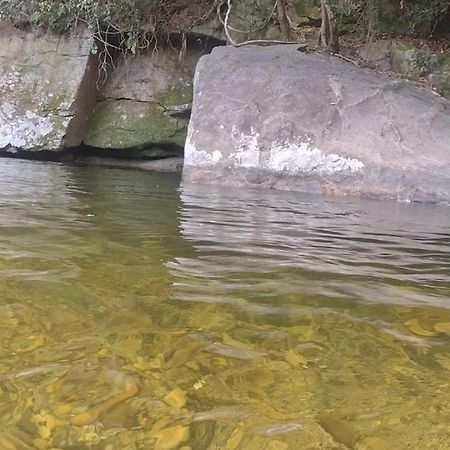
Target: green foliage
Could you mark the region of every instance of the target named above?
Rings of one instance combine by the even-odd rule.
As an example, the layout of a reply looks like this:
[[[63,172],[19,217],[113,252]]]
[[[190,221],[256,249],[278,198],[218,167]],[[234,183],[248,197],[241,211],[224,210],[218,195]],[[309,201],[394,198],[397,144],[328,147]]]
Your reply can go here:
[[[0,20],[8,20],[21,28],[29,26],[38,27],[61,34],[66,34],[80,26],[85,27],[91,32],[93,38],[92,53],[98,54],[99,64],[98,85],[102,86],[108,77],[108,73],[115,67],[115,56],[119,53],[130,53],[135,54],[157,44],[159,35],[178,30],[170,29],[169,19],[177,7],[190,4],[190,0],[0,0]],[[213,0],[204,0],[206,3]]]
[[[0,0],[0,19],[9,20],[16,24],[23,25],[27,24],[44,28],[61,34],[69,32],[79,25],[85,25],[92,31],[94,36],[102,42],[107,41],[121,49],[135,53],[142,47],[148,45],[148,34],[161,32],[170,25],[167,20],[170,15],[171,8],[178,5],[184,1],[176,0]],[[189,4],[189,0],[183,2]]]
[[[51,0],[0,0],[0,17],[5,19],[24,20],[29,20],[31,24],[42,26],[57,32],[64,32],[71,29],[79,20],[94,27],[98,22],[104,24],[108,23],[123,27],[131,26],[136,19],[142,19],[142,15],[149,12],[151,8],[164,0],[155,0],[147,2],[145,6],[140,5],[140,0]]]
[[[361,32],[365,33],[368,39],[380,33],[387,33],[391,35],[402,35],[406,34],[415,35],[432,34],[438,24],[446,15],[450,10],[450,0],[334,0],[340,12],[341,20],[348,27],[348,23],[353,20],[356,29]]]
[[[192,14],[200,16],[204,13],[198,5],[202,4],[212,12],[215,4],[224,0],[49,0],[0,0],[0,19],[6,19],[21,25],[28,24],[45,28],[58,33],[66,33],[84,23],[100,41],[107,40],[120,48],[133,53],[148,45],[148,34],[168,31],[179,31],[183,27],[178,18],[188,16],[184,12],[192,6]],[[431,34],[450,10],[450,0],[332,0],[342,29],[349,31],[358,30],[370,38],[379,33],[400,34]],[[317,5],[318,0],[296,0],[297,9],[302,5]],[[181,10],[183,14],[174,19]]]
[[[433,31],[437,23],[445,14],[450,8],[450,0],[417,0],[406,7],[406,15],[412,32],[429,33]]]

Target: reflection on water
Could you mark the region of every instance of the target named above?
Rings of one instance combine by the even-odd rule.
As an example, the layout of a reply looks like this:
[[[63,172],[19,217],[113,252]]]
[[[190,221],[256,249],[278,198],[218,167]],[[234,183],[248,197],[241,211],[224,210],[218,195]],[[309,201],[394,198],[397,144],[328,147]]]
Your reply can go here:
[[[373,202],[309,196],[299,194],[180,185],[177,176],[1,160],[0,171],[0,449],[133,449],[267,449],[449,449],[450,441],[450,208]]]

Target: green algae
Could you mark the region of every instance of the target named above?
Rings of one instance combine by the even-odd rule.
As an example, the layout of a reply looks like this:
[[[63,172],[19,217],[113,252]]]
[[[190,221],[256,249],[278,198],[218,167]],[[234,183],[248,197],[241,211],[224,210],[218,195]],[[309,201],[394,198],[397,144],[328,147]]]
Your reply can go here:
[[[173,86],[166,91],[160,92],[153,95],[152,100],[167,109],[172,109],[176,110],[177,108],[184,107],[191,104],[193,99],[193,88],[191,82],[184,82]]]
[[[137,102],[130,100],[106,100],[98,103],[92,116],[84,143],[95,147],[125,149],[132,149],[145,147],[149,145],[168,144],[183,146],[186,137],[187,125],[184,121],[171,117],[158,102]]]

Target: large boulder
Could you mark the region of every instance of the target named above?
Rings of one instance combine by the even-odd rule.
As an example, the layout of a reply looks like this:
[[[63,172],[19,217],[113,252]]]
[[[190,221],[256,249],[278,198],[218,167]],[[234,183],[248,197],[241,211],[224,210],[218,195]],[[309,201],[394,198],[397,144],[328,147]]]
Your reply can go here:
[[[220,47],[200,60],[195,77],[193,110],[185,150],[184,181],[262,187],[412,201],[450,202],[450,103],[437,95],[400,81],[360,69],[337,58],[299,52],[294,44],[267,48],[255,47],[240,48]]]
[[[168,46],[136,56],[123,56],[99,96],[99,100],[93,113],[84,143],[89,146],[107,149],[141,149],[148,156],[160,156],[161,148],[182,148],[185,140],[192,100],[192,82],[195,66],[200,56],[197,51],[190,51],[181,58],[178,50]]]
[[[42,35],[20,31],[5,23],[0,23],[0,149],[15,151],[15,149],[30,150],[46,150],[55,151],[65,147],[78,146],[84,136],[89,113],[95,101],[95,81],[97,74],[97,60],[91,53],[91,41],[89,33],[81,32],[69,37],[62,37],[51,34]]]

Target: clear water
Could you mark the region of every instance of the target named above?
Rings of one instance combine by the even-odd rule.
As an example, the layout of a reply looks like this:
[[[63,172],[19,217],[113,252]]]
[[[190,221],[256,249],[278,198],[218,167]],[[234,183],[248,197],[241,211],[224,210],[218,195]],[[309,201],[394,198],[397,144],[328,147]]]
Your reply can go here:
[[[177,176],[94,168],[84,168],[1,159],[0,170],[0,450],[47,449],[185,449],[199,450],[268,449],[450,449],[450,208],[307,196],[293,193],[181,185]]]

